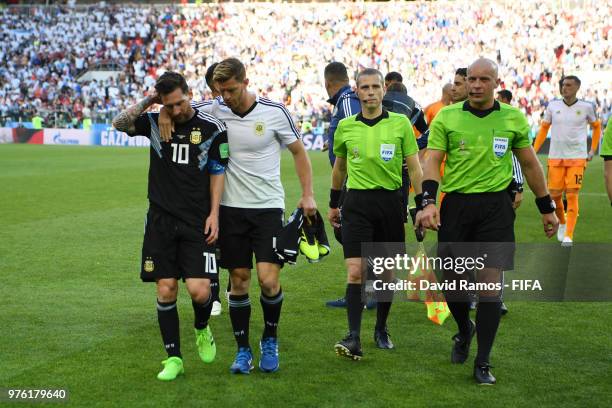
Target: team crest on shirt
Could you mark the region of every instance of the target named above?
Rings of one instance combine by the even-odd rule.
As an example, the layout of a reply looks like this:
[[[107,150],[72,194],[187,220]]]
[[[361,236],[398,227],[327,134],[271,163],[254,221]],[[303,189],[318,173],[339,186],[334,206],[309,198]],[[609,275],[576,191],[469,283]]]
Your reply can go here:
[[[353,155],[353,158],[357,159],[358,157],[359,159],[359,155],[360,155],[358,147],[353,147],[352,151]]]
[[[190,142],[193,144],[200,144],[202,140],[202,137],[201,132],[199,128],[194,128],[191,133],[190,136]]]
[[[577,110],[576,113],[577,116],[580,116],[582,112],[579,110]]]
[[[507,151],[509,142],[509,138],[499,137],[494,137],[493,140],[493,150],[496,156],[496,157],[500,158],[504,156]]]
[[[380,156],[383,161],[387,162],[391,160],[394,156],[395,152],[395,144],[381,144],[380,147]]]
[[[254,130],[256,136],[263,136],[265,131],[265,126],[264,122],[257,122],[256,121]]]
[[[149,273],[154,271],[154,264],[153,260],[149,257],[148,256],[144,263],[143,268],[145,272],[149,272]]]

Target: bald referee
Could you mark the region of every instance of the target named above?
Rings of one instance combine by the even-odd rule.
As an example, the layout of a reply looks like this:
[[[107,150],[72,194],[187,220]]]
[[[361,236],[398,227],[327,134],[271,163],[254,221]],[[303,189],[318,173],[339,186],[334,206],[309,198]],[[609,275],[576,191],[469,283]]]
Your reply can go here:
[[[467,101],[451,105],[442,109],[431,124],[428,146],[430,153],[424,168],[422,211],[418,212],[416,226],[438,231],[438,256],[457,256],[457,243],[478,243],[477,248],[488,254],[483,269],[477,271],[477,282],[502,283],[503,271],[512,269],[514,250],[514,213],[511,199],[506,190],[512,179],[512,151],[519,160],[528,183],[536,197],[536,204],[541,214],[545,235],[549,238],[555,234],[559,223],[554,213],[554,204],[547,190],[543,171],[528,138],[529,126],[525,117],[518,109],[494,100],[494,90],[499,84],[497,65],[493,61],[480,58],[468,68],[467,84],[469,97]],[[490,371],[490,354],[500,320],[501,290],[480,291],[475,325],[470,319],[468,292],[446,292],[448,304],[460,332],[454,336],[450,362],[462,364],[467,360],[473,334],[477,334],[478,350],[474,364],[474,377],[479,384],[493,384],[497,381]],[[446,195],[439,212],[435,204],[439,182],[439,168],[445,153],[447,157],[445,173],[442,180],[442,190]],[[461,280],[467,277],[452,270],[444,270],[445,281]]]
[[[330,198],[329,220],[335,228],[340,224],[340,211],[338,207],[343,182],[348,174],[347,190],[342,209],[342,237],[345,263],[347,270],[347,285],[346,294],[349,334],[335,345],[336,354],[355,360],[361,359],[360,329],[363,306],[361,297],[362,287],[362,263],[361,244],[365,242],[404,242],[404,211],[402,207],[402,163],[406,163],[410,178],[415,184],[416,194],[420,194],[422,173],[417,154],[419,149],[410,122],[405,115],[389,112],[383,109],[382,102],[385,90],[382,73],[374,69],[365,69],[359,73],[356,79],[357,91],[361,106],[361,113],[342,119],[336,129],[333,149],[336,157],[332,173],[332,183]],[[386,324],[392,302],[378,302],[374,339],[378,348],[393,349]]]

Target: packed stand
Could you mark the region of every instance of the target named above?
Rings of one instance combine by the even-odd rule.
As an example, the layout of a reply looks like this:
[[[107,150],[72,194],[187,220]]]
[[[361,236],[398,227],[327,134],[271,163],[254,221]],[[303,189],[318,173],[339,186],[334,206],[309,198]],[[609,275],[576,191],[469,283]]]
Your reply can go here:
[[[486,56],[498,60],[503,87],[509,89],[533,126],[537,125],[547,101],[559,95],[557,82],[563,74],[576,74],[584,80],[579,96],[595,103],[605,124],[612,108],[612,27],[606,19],[612,0],[601,2],[582,1],[580,8],[559,8],[550,2],[533,3],[515,2],[480,4],[470,2],[347,3],[303,4],[209,4],[198,7],[132,7],[98,5],[92,8],[47,8],[5,9],[0,12],[0,61],[0,113],[5,121],[23,119],[36,112],[46,112],[52,124],[79,126],[81,118],[90,116],[96,122],[108,122],[113,115],[142,96],[164,69],[172,69],[185,73],[196,99],[209,96],[203,77],[207,66],[228,56],[237,56],[246,63],[251,84],[262,94],[276,100],[283,100],[299,120],[320,124],[330,114],[322,81],[324,65],[333,60],[341,61],[356,71],[365,67],[379,68],[383,72],[398,71],[403,74],[411,96],[424,106],[438,99],[442,85],[452,80],[453,72],[478,56]],[[122,71],[115,79],[78,82],[79,74],[94,69]]]

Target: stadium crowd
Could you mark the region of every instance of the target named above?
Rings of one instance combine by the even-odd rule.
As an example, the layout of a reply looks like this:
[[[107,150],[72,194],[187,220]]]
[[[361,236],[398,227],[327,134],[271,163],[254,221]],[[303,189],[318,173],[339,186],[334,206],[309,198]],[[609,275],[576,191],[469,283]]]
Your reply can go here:
[[[95,122],[107,122],[122,109],[142,96],[164,70],[172,69],[183,73],[194,91],[194,100],[209,96],[204,79],[206,69],[211,63],[234,55],[246,62],[252,86],[271,99],[284,101],[299,121],[320,122],[328,119],[330,109],[322,82],[324,66],[331,60],[342,61],[356,72],[365,67],[401,72],[411,96],[423,106],[439,99],[442,85],[452,79],[456,68],[463,67],[479,55],[497,59],[504,88],[510,90],[532,126],[536,126],[548,101],[558,95],[558,82],[563,74],[577,74],[585,79],[579,96],[594,103],[605,124],[612,108],[612,27],[607,17],[612,1],[595,2],[587,0],[572,8],[561,8],[558,2],[491,2],[484,5],[473,2],[343,3],[267,4],[209,4],[198,7],[163,6],[143,7],[105,4],[83,7],[25,7],[0,9],[0,122],[28,120],[35,114],[43,115],[48,125],[79,126],[83,118],[90,117]],[[93,69],[121,72],[104,80],[83,80],[78,77]]]

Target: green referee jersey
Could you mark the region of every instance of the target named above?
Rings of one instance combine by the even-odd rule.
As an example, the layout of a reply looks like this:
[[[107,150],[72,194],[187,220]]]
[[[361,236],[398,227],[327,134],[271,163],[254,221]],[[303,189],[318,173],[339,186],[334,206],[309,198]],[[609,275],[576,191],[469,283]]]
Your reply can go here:
[[[351,189],[363,190],[376,189],[398,190],[402,184],[402,165],[406,157],[418,153],[418,148],[412,126],[406,116],[383,110],[383,115],[373,120],[364,119],[361,113],[346,118],[340,121],[334,135],[334,142],[333,151],[336,156],[347,159],[348,176],[347,187]]]
[[[493,108],[486,111],[475,111],[466,101],[448,106],[442,109],[431,123],[427,149],[445,151],[447,156],[445,170],[442,180],[442,192],[475,193],[504,191],[512,180],[512,149],[530,147],[530,141],[528,136],[530,128],[524,115],[517,108],[495,101]]]
[[[600,156],[612,156],[612,121],[609,121],[604,133],[603,140],[600,151]]]

